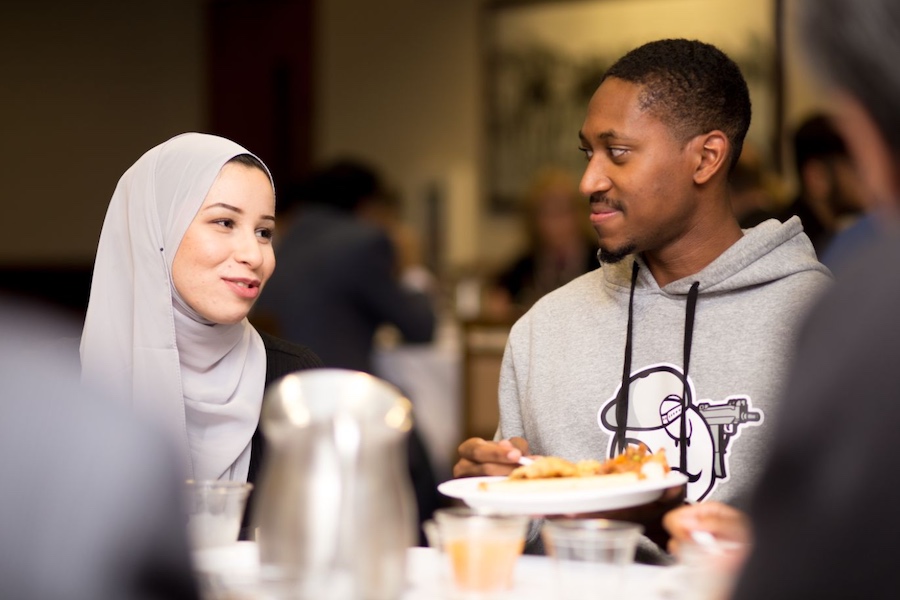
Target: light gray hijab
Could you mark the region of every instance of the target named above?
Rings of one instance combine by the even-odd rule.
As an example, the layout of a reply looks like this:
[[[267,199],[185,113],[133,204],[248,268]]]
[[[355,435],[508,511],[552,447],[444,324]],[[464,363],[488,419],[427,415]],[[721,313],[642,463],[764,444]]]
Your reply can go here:
[[[262,339],[246,319],[234,325],[213,324],[201,317],[181,299],[172,282],[172,263],[182,239],[222,167],[236,155],[252,153],[225,138],[199,133],[183,133],[148,151],[121,177],[109,206],[100,237],[80,350],[83,381],[103,388],[172,435],[191,476],[196,479],[230,479],[246,481],[250,457],[250,443],[258,423],[265,382],[266,358]]]

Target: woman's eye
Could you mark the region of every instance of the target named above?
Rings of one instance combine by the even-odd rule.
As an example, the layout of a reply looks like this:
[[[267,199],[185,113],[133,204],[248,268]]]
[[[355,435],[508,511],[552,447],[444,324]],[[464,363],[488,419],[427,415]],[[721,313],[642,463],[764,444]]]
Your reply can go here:
[[[590,160],[591,159],[593,155],[593,151],[591,149],[584,147],[579,146],[579,150],[584,154],[586,160]]]
[[[262,228],[257,230],[257,236],[264,239],[269,240],[273,239],[273,230],[268,228]]]
[[[234,228],[234,221],[231,219],[224,218],[222,219],[218,219],[213,221],[212,223],[218,225],[222,226],[226,228]]]
[[[611,157],[616,158],[622,158],[627,152],[627,150],[623,148],[616,148],[612,147],[608,149],[608,150]]]

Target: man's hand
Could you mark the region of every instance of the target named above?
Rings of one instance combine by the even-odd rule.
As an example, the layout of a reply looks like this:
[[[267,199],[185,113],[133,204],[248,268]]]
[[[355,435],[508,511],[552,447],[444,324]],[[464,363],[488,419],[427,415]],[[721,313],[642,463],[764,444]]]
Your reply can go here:
[[[671,536],[669,543],[669,551],[674,554],[678,554],[680,544],[690,540],[693,531],[705,531],[710,533],[717,539],[747,544],[751,542],[751,529],[749,519],[746,514],[724,503],[711,501],[707,501],[682,507],[670,512],[664,517],[663,524]]]
[[[497,442],[489,441],[476,437],[468,439],[461,444],[458,449],[460,457],[453,470],[454,477],[488,476],[507,475],[518,466],[518,459],[528,454],[528,442],[519,436]]]

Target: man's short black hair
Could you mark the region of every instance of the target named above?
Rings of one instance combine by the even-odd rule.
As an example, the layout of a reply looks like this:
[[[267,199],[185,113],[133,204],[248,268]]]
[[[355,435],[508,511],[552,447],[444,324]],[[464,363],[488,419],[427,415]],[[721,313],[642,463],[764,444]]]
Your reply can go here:
[[[720,129],[728,138],[732,146],[729,168],[733,169],[741,153],[743,142],[751,120],[751,105],[747,84],[737,64],[715,46],[695,40],[679,39],[664,39],[645,44],[629,52],[617,61],[603,76],[603,80],[613,77],[644,86],[640,99],[642,109],[650,111],[672,129],[677,137],[685,141],[694,136]]]

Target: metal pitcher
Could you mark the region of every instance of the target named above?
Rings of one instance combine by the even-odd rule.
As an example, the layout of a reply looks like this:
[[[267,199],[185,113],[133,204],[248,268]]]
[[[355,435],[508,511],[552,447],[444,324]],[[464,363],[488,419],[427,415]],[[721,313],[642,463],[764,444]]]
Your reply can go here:
[[[287,375],[268,389],[263,406],[260,423],[267,442],[267,456],[255,506],[262,579],[266,588],[276,597],[316,600],[397,600],[405,586],[405,550],[416,543],[416,510],[403,444],[412,424],[410,402],[393,386],[364,372],[336,369],[317,369]]]

